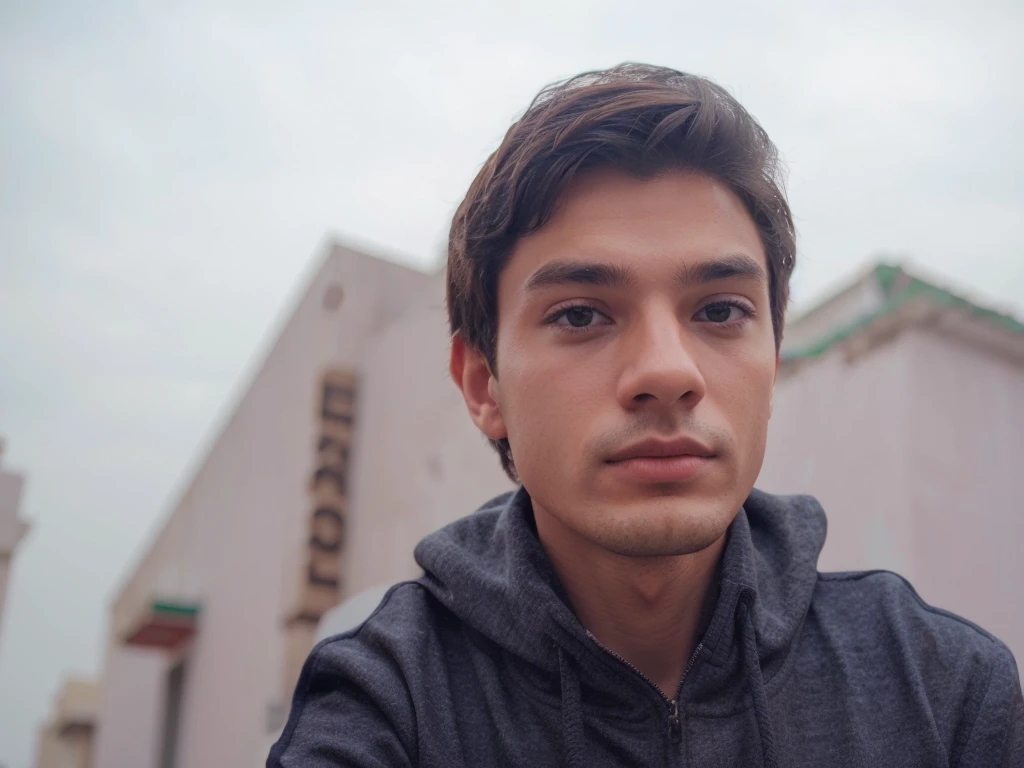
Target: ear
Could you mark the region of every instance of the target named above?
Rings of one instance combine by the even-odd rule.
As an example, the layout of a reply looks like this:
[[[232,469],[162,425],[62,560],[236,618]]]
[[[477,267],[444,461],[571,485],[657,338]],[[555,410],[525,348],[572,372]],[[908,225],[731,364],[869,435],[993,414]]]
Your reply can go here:
[[[456,334],[453,338],[451,346],[449,366],[450,375],[463,394],[471,419],[484,435],[490,439],[497,440],[507,437],[507,429],[496,398],[498,390],[497,380],[492,374],[489,366],[482,354],[466,343],[461,334]]]

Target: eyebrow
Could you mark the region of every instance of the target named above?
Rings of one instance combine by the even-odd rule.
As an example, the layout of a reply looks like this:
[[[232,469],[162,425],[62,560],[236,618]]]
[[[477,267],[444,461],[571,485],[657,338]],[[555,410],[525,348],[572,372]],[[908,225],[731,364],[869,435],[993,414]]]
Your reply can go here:
[[[556,261],[545,265],[532,274],[525,284],[525,290],[530,291],[555,285],[574,284],[582,284],[609,287],[628,288],[636,283],[635,269],[628,267],[596,263]]]
[[[525,290],[530,291],[557,285],[578,284],[628,289],[637,283],[636,269],[626,266],[584,262],[554,261],[545,265],[532,274],[525,283]],[[763,268],[752,257],[742,254],[731,254],[684,266],[676,272],[679,284],[688,285],[713,282],[736,277],[750,277],[763,284],[767,284],[767,277]]]
[[[737,277],[749,277],[762,284],[767,284],[767,275],[759,263],[750,256],[743,254],[730,254],[694,264],[683,265],[677,273],[677,280],[684,285],[707,283]]]

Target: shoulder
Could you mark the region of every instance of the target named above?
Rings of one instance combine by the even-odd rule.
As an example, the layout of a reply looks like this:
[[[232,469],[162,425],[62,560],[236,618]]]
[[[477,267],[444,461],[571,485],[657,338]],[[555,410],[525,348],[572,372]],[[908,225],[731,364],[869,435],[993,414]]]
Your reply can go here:
[[[932,655],[940,657],[971,657],[988,664],[1013,664],[1013,657],[1006,645],[986,630],[965,618],[926,603],[904,577],[890,571],[874,570],[854,572],[819,573],[812,608],[820,617],[852,624],[865,637],[883,636],[908,645],[911,651],[923,656]]]
[[[850,682],[875,701],[899,701],[904,711],[929,711],[929,719],[945,733],[951,754],[996,754],[1001,749],[1024,749],[1024,708],[1016,662],[1009,648],[992,634],[965,618],[927,604],[905,578],[885,570],[847,573],[821,573],[819,577],[808,619],[817,641],[817,656],[840,660],[840,666],[850,671]],[[1002,764],[995,760],[979,764]]]
[[[279,742],[273,747],[267,766],[302,765],[408,765],[417,763],[417,717],[412,690],[416,677],[435,667],[426,661],[437,643],[430,640],[434,602],[424,587],[414,582],[404,582],[391,588],[371,615],[357,627],[319,642],[309,654],[296,686],[290,715]]]
[[[319,672],[340,665],[346,667],[367,662],[372,656],[379,663],[387,662],[402,665],[410,653],[430,646],[432,637],[436,632],[438,621],[443,621],[444,610],[419,581],[405,581],[391,587],[368,618],[353,629],[326,638],[317,644],[310,653],[309,662]]]

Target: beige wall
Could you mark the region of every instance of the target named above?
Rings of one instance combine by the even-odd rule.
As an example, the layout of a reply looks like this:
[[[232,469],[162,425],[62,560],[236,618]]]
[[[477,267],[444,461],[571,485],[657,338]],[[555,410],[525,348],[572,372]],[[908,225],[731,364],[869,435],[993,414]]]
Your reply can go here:
[[[828,537],[820,563],[822,570],[888,568],[909,577],[924,599],[979,623],[1008,643],[1019,659],[1024,657],[1024,602],[1018,585],[1024,584],[1024,560],[1015,551],[1024,534],[1024,518],[1017,513],[1016,483],[1024,457],[1024,369],[1001,358],[923,329],[911,329],[848,365],[836,351],[777,384],[766,459],[757,485],[770,492],[811,493],[821,500],[829,519]]]

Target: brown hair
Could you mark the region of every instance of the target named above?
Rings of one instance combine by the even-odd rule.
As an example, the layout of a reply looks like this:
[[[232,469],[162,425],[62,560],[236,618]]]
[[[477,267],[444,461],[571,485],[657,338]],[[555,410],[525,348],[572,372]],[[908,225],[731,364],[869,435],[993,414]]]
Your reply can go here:
[[[517,240],[545,225],[575,175],[598,166],[613,166],[643,178],[674,169],[698,171],[726,183],[746,206],[760,234],[767,258],[771,314],[777,347],[780,343],[792,269],[795,263],[795,229],[784,191],[779,154],[763,128],[730,94],[707,79],[670,69],[638,64],[623,64],[611,69],[585,73],[544,88],[484,164],[454,216],[449,236],[447,274],[447,304],[451,331],[482,354],[497,377],[497,280]],[[508,440],[492,441],[510,478],[517,480]]]

